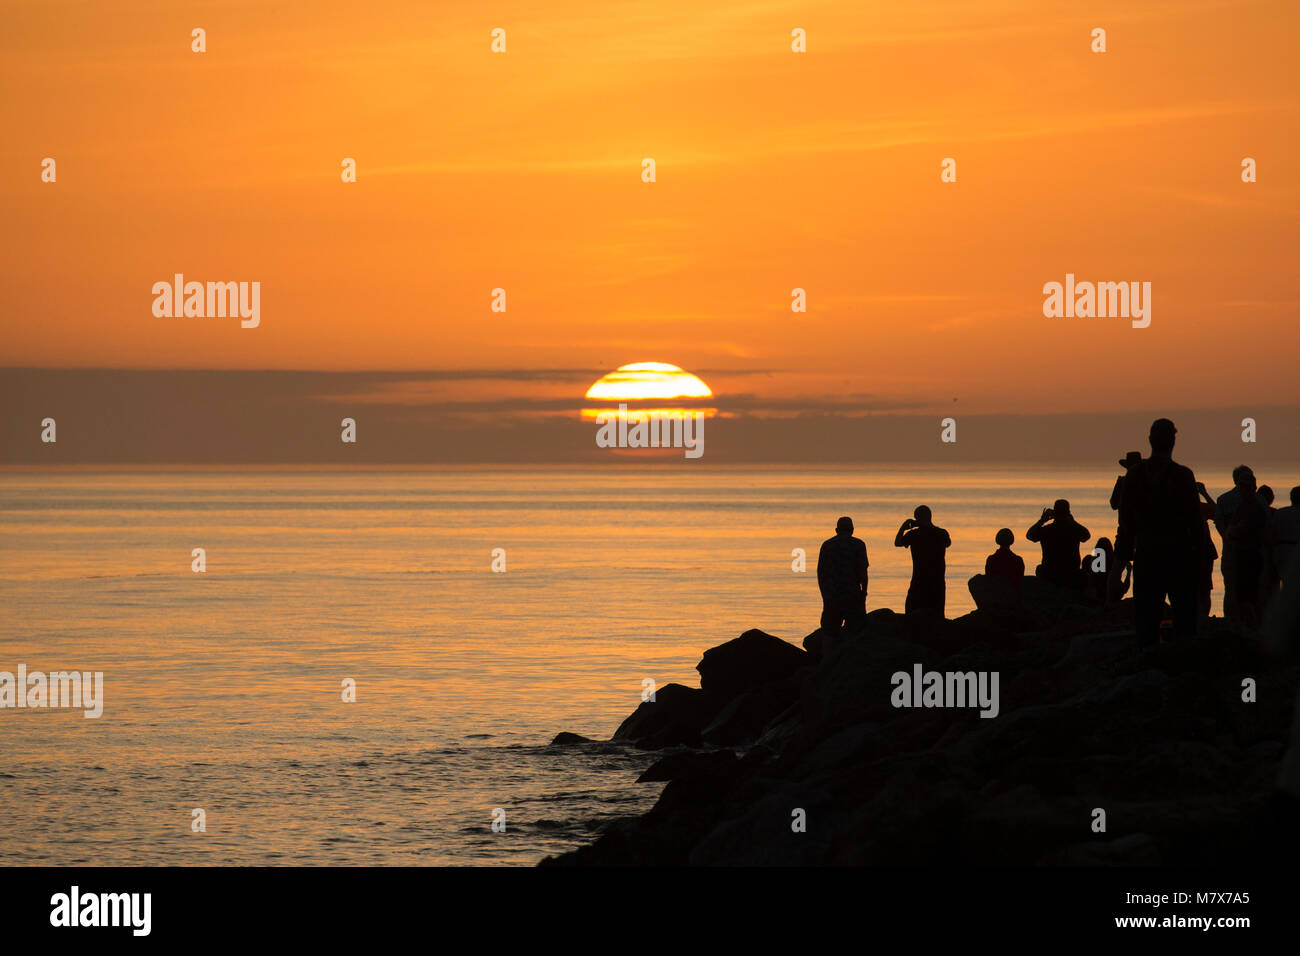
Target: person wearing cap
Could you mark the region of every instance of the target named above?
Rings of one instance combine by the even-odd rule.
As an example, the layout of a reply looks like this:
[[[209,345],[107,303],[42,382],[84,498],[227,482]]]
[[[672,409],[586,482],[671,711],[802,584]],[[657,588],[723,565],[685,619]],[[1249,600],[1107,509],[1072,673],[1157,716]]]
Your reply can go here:
[[[1150,457],[1131,467],[1124,483],[1115,560],[1111,570],[1112,597],[1119,587],[1117,571],[1131,559],[1133,563],[1133,592],[1135,608],[1135,626],[1139,645],[1157,645],[1166,596],[1171,607],[1175,639],[1186,639],[1195,635],[1197,578],[1202,564],[1202,540],[1205,528],[1192,470],[1172,460],[1176,431],[1173,421],[1158,418],[1149,429]]]
[[[1122,497],[1124,483],[1128,470],[1135,464],[1141,461],[1141,454],[1137,451],[1128,451],[1124,459],[1118,461],[1119,465],[1125,469],[1125,474],[1120,474],[1117,478],[1110,497],[1110,505],[1113,511],[1118,511]]]
[[[843,625],[852,630],[861,625],[865,618],[865,601],[867,593],[869,563],[865,543],[853,535],[854,525],[851,517],[845,516],[838,519],[834,536],[823,542],[819,552],[817,567],[818,584],[823,601],[821,625],[824,636],[823,653],[830,653]]]

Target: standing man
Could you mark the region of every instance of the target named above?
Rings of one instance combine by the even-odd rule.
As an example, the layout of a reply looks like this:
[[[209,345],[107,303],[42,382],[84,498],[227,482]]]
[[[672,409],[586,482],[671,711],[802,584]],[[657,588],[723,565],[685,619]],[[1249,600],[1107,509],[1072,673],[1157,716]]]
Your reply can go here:
[[[1241,465],[1234,473],[1236,499],[1225,521],[1216,520],[1224,543],[1222,564],[1225,576],[1225,617],[1254,629],[1258,624],[1265,562],[1266,535],[1268,524],[1268,507],[1264,499],[1258,495],[1255,476],[1249,468]],[[1223,504],[1226,495],[1219,498],[1219,505]],[[1233,599],[1229,610],[1228,597]]]
[[[821,622],[823,634],[823,655],[828,655],[837,642],[842,624],[853,630],[864,622],[869,566],[865,542],[853,536],[854,526],[850,516],[839,517],[836,526],[836,534],[821,544],[817,566],[818,585],[823,599]]]
[[[1224,584],[1224,617],[1231,621],[1241,621],[1245,615],[1242,603],[1248,603],[1253,610],[1254,595],[1238,595],[1238,584],[1243,575],[1237,564],[1237,557],[1243,550],[1241,530],[1252,530],[1258,516],[1251,502],[1257,500],[1266,515],[1267,504],[1257,495],[1255,475],[1250,467],[1243,464],[1235,468],[1232,473],[1233,487],[1217,499],[1214,523],[1224,545],[1219,561]],[[1236,520],[1238,527],[1236,547],[1229,542],[1230,529]],[[1245,501],[1248,507],[1242,521],[1237,521],[1237,515]],[[1253,559],[1247,557],[1247,577],[1253,566]]]
[[[1157,644],[1166,595],[1171,606],[1175,637],[1181,640],[1195,635],[1197,579],[1202,568],[1202,540],[1205,527],[1198,501],[1195,476],[1190,469],[1171,460],[1177,430],[1171,420],[1161,418],[1152,423],[1149,435],[1151,456],[1130,468],[1125,484],[1121,506],[1116,560],[1112,568],[1111,591],[1117,590],[1117,571],[1132,557],[1136,631],[1139,644],[1148,646]]]
[[[1274,513],[1268,543],[1272,550],[1274,564],[1278,569],[1285,587],[1287,570],[1292,553],[1300,542],[1300,485],[1290,489],[1290,506],[1279,509]],[[1296,582],[1291,585],[1295,587],[1300,586],[1300,582]]]
[[[914,509],[914,518],[905,520],[900,526],[894,541],[895,546],[909,548],[911,552],[913,572],[905,604],[905,611],[908,615],[918,612],[936,612],[941,619],[944,615],[946,588],[945,575],[946,571],[945,550],[952,545],[948,531],[933,524],[931,511],[925,504]]]

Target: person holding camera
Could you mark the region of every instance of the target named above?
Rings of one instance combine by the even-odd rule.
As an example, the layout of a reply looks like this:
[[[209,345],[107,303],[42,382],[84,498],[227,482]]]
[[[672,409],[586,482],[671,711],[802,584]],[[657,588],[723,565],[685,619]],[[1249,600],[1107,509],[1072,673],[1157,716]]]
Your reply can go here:
[[[945,551],[951,544],[951,538],[946,530],[933,524],[931,510],[922,504],[914,510],[914,518],[906,519],[900,526],[895,539],[895,546],[910,548],[913,565],[913,572],[905,603],[905,612],[910,615],[919,612],[937,613],[940,618],[944,615],[946,592],[946,570]]]
[[[1082,589],[1084,583],[1081,573],[1081,559],[1079,545],[1091,539],[1090,531],[1073,518],[1068,500],[1058,498],[1052,508],[1044,509],[1039,519],[1026,533],[1027,540],[1041,544],[1042,562],[1036,570],[1037,575],[1059,586],[1074,589]]]

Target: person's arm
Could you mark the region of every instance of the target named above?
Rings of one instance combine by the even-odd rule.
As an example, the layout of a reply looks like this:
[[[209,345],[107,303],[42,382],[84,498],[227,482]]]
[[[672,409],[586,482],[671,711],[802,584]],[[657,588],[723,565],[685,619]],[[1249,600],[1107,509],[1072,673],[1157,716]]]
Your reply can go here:
[[[1206,536],[1204,521],[1202,517],[1201,503],[1194,475],[1190,469],[1184,468],[1183,486],[1180,494],[1183,502],[1184,518],[1189,539],[1193,544],[1198,554],[1202,553]]]
[[[1123,474],[1117,477],[1115,484],[1111,493],[1109,502],[1112,510],[1118,511],[1121,503],[1125,477]]]
[[[943,539],[943,544],[945,549],[951,547],[951,537],[946,529],[939,529],[942,531]]]
[[[1275,656],[1289,653],[1293,650],[1300,634],[1300,588],[1283,586],[1265,610],[1261,633],[1265,649]],[[1290,556],[1287,567],[1282,570],[1283,582],[1300,579],[1300,548],[1296,548]]]
[[[1027,530],[1026,535],[1027,540],[1036,543],[1040,541],[1041,535],[1041,530],[1045,522],[1054,515],[1050,509],[1045,509],[1039,519]]]
[[[860,582],[863,596],[866,596],[868,592],[868,574],[869,562],[866,550],[864,545],[860,554],[861,561],[859,569]]]
[[[1134,548],[1133,534],[1134,518],[1134,504],[1129,492],[1132,485],[1132,475],[1126,483],[1118,516],[1117,532],[1111,566],[1108,570],[1106,602],[1108,606],[1118,603],[1127,589],[1127,583],[1123,577],[1124,570],[1132,559]]]
[[[906,533],[915,523],[914,519],[908,519],[904,520],[897,532],[894,541],[894,545],[898,547],[905,547],[904,538]]]
[[[1203,502],[1213,508],[1215,505],[1215,500],[1210,494],[1204,483],[1198,480],[1196,483],[1196,490]]]
[[[1076,522],[1078,540],[1082,543],[1086,543],[1091,538],[1091,534],[1087,528]]]
[[[826,546],[824,543],[820,550],[817,565],[817,578],[819,586],[819,590],[825,593],[829,572],[828,563],[826,559]]]
[[[1228,524],[1224,514],[1223,503],[1223,495],[1216,501],[1216,507],[1213,520],[1216,529],[1223,540],[1227,539]]]

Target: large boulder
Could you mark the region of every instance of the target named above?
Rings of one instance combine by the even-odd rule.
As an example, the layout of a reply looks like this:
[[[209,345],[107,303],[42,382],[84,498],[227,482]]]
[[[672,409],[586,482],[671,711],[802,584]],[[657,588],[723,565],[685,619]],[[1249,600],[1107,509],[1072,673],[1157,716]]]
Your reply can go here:
[[[751,629],[735,639],[707,650],[696,667],[704,691],[725,700],[730,700],[747,691],[788,678],[810,661],[808,654],[794,645],[757,629]]]
[[[968,582],[968,589],[978,609],[992,613],[1010,629],[1021,632],[1043,629],[1068,613],[1072,616],[1090,616],[1101,609],[1098,605],[1086,599],[1081,592],[1060,586],[1040,577],[1026,576],[1018,593],[1005,580],[977,573]]]
[[[654,699],[642,702],[620,725],[613,736],[614,740],[629,742],[644,749],[660,749],[673,746],[699,746],[701,732],[717,713],[719,702],[705,691],[670,682],[656,691]]]
[[[719,746],[737,746],[751,743],[759,737],[772,721],[790,708],[799,698],[799,687],[795,680],[788,680],[756,687],[732,699],[701,733],[704,743]]]

